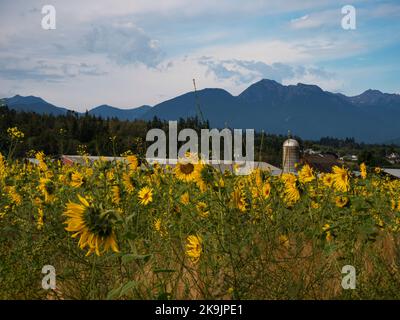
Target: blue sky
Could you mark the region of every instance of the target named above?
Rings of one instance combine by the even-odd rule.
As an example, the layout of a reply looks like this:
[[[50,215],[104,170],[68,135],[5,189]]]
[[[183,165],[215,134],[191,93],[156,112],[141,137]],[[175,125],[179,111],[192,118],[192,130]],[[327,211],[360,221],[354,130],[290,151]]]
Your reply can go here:
[[[40,96],[52,103],[82,111],[104,103],[123,108],[131,108],[146,104],[154,104],[192,90],[192,79],[196,78],[199,88],[214,87],[222,88],[236,95],[253,83],[263,78],[273,79],[284,84],[306,83],[318,85],[327,90],[354,96],[370,88],[392,93],[400,93],[400,2],[396,1],[264,0],[205,0],[201,1],[183,0],[150,1],[146,0],[96,0],[76,1],[49,0],[43,1],[1,0],[0,5],[0,97],[8,97],[15,94]],[[56,30],[45,30],[41,28],[42,6],[52,4],[56,10]],[[341,8],[346,5],[353,5],[356,10],[356,30],[343,30]]]

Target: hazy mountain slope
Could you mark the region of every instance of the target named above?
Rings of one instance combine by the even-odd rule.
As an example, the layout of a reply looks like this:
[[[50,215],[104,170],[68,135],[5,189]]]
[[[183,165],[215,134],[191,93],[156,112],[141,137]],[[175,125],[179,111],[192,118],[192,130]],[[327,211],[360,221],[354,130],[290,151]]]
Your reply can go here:
[[[89,110],[89,114],[97,116],[104,118],[117,118],[121,120],[133,120],[141,117],[142,116],[151,109],[151,107],[147,105],[132,109],[121,109],[107,105],[102,105]]]

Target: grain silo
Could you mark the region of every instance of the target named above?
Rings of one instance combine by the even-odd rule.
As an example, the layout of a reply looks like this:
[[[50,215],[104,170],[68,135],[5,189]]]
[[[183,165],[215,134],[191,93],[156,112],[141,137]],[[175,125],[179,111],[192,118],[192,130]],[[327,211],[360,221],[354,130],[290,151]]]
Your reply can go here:
[[[283,162],[282,167],[283,169],[283,173],[295,173],[296,169],[295,165],[300,162],[299,161],[299,144],[296,140],[289,138],[283,144]]]

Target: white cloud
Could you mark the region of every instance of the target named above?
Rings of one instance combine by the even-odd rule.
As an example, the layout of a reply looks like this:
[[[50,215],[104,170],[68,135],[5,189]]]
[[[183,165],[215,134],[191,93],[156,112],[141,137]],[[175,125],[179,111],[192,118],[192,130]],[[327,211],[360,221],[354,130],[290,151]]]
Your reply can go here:
[[[292,20],[290,22],[290,27],[293,29],[311,29],[325,27],[330,27],[334,26],[339,30],[342,17],[339,5],[338,8],[334,10],[330,10],[314,12]]]
[[[291,65],[280,63],[267,64],[261,61],[252,61],[232,59],[233,60],[216,60],[211,57],[202,57],[198,60],[199,64],[207,67],[207,74],[212,73],[218,81],[223,81],[228,79],[232,80],[237,84],[246,84],[248,85],[260,79],[270,79],[279,82],[290,79],[312,75],[312,76],[324,79],[331,79],[335,74],[330,73],[319,67]]]
[[[90,52],[97,53],[106,54],[107,57],[121,65],[136,63],[142,63],[149,67],[156,67],[161,61],[163,53],[157,40],[151,38],[146,34],[144,30],[136,26],[132,22],[115,24],[110,25],[101,25],[96,27],[89,33],[85,37],[85,43],[86,47]]]
[[[196,77],[199,87],[222,87],[235,94],[246,88],[249,82],[264,77],[274,78],[285,83],[305,82],[318,84],[329,90],[343,86],[329,72],[314,67],[328,61],[354,57],[392,43],[399,37],[395,33],[386,38],[379,29],[368,26],[355,32],[344,32],[340,27],[340,8],[349,1],[291,0],[255,0],[251,1],[231,0],[206,0],[202,1],[174,0],[153,1],[143,0],[69,0],[51,0],[57,11],[57,30],[47,32],[41,29],[41,1],[29,2],[21,0],[2,0],[0,4],[0,16],[2,23],[0,30],[0,59],[8,63],[0,71],[0,87],[3,92],[14,92],[22,94],[35,94],[58,104],[81,110],[104,103],[126,108],[146,104],[154,104],[182,93],[192,90],[192,79]],[[360,24],[372,17],[394,16],[398,10],[398,5],[372,6],[377,10],[358,9],[360,0],[352,1],[358,11]],[[197,61],[204,56],[212,57],[212,61],[201,65]],[[268,21],[269,15],[276,15],[277,25]],[[3,60],[6,56],[18,57],[19,61]],[[40,79],[53,80],[44,86]],[[289,21],[287,12],[292,17],[300,17]],[[303,73],[299,71],[300,65],[306,69]],[[265,34],[261,34],[260,28],[265,28]],[[255,28],[254,21],[261,23]],[[232,32],[230,25],[235,25]]]

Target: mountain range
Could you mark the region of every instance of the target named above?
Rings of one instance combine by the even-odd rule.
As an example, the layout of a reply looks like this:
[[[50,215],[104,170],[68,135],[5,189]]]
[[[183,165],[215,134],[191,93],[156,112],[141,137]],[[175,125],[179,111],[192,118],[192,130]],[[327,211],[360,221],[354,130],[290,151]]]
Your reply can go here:
[[[342,94],[325,91],[315,85],[301,84],[285,86],[275,81],[265,79],[251,85],[238,96],[234,96],[222,89],[212,88],[184,94],[151,107],[146,105],[138,108],[122,109],[106,105],[95,107],[87,113],[105,118],[110,118],[114,117],[123,120],[141,119],[150,120],[156,117],[166,120],[175,120],[199,115],[197,104],[203,117],[209,121],[211,126],[218,128],[226,127],[242,129],[251,128],[277,134],[286,134],[288,130],[305,139],[316,139],[327,136],[339,138],[353,137],[358,141],[370,143],[384,143],[400,141],[400,95],[383,93],[377,90],[368,90],[360,95],[349,97]],[[18,95],[11,98],[4,98],[5,102],[11,109],[58,115],[67,113],[68,108],[55,106],[40,98],[31,96],[23,97]]]

